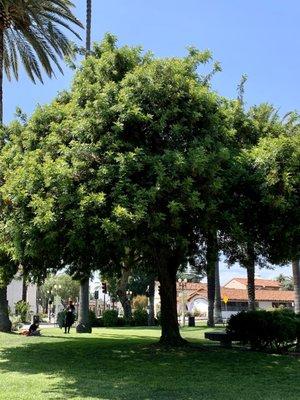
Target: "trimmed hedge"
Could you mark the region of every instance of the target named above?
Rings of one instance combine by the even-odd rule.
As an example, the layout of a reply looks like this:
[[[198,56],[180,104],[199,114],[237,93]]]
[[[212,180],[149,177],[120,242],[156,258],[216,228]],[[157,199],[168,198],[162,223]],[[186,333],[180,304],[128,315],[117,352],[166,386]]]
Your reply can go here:
[[[133,313],[133,318],[135,327],[136,326],[147,326],[148,324],[148,314],[146,310],[142,309],[136,309]]]
[[[227,332],[233,337],[245,344],[250,344],[251,348],[257,350],[270,350],[280,352],[284,351],[291,347],[295,346],[300,330],[300,317],[290,310],[286,309],[282,309],[283,310],[269,311],[263,310],[242,312],[230,317],[227,328]]]
[[[118,326],[118,312],[115,310],[107,310],[103,312],[102,320],[103,322],[103,326],[106,327],[114,327]]]

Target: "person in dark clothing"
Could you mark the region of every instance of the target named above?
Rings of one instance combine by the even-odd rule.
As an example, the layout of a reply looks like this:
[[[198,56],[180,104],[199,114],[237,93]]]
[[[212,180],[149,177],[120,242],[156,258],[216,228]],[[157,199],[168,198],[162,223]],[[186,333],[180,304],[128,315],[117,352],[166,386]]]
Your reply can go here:
[[[65,326],[65,332],[63,333],[70,333],[70,329],[73,324],[75,320],[75,306],[74,306],[72,301],[70,300],[68,305],[66,309]]]
[[[26,329],[21,331],[20,334],[26,336],[40,336],[40,330],[38,330],[39,325],[35,320],[30,326],[28,330]]]

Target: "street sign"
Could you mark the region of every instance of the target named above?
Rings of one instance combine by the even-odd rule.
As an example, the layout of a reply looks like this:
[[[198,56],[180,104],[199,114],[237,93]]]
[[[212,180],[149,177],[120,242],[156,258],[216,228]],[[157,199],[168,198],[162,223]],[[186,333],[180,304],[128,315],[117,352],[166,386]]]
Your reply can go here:
[[[229,299],[225,294],[223,297],[223,301],[226,305]]]

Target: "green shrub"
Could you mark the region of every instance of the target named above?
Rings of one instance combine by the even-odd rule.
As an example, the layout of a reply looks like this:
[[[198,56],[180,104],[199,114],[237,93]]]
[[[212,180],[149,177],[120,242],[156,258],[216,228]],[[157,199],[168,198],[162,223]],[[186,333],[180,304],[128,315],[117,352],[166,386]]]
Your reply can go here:
[[[241,341],[245,344],[250,344],[252,349],[262,350],[263,349],[281,352],[287,349],[295,344],[297,336],[297,329],[298,325],[296,316],[291,310],[278,310],[270,312],[263,310],[253,311],[243,312],[231,316],[228,323],[227,332],[237,339]]]
[[[147,326],[148,324],[148,314],[146,310],[142,309],[138,308],[140,309],[136,309],[133,314],[134,325],[137,326]]]
[[[136,310],[141,309],[143,310],[147,308],[148,304],[148,297],[144,295],[137,295],[133,300],[133,308]]]
[[[119,317],[117,321],[117,325],[118,327],[122,327],[126,325],[126,321],[123,317]]]
[[[60,312],[57,315],[57,320],[56,322],[59,327],[59,328],[63,328],[65,326],[66,312],[65,310]]]
[[[102,316],[103,322],[103,326],[106,327],[116,327],[118,323],[118,312],[115,310],[107,310],[103,312],[103,318]]]
[[[21,320],[20,316],[14,316],[12,317],[11,318],[12,326],[11,330],[14,332],[20,330],[22,328],[23,324],[21,321]]]
[[[93,310],[89,310],[89,320],[91,327],[103,327],[103,321],[102,317],[96,317],[96,315],[94,311]]]
[[[22,300],[20,301],[18,301],[15,305],[15,314],[18,316],[20,316],[20,319],[22,323],[26,323],[28,319],[28,315],[30,310],[30,304]]]
[[[98,324],[99,322],[97,317],[96,316],[95,312],[93,310],[89,310],[89,322],[91,327],[96,327],[100,326]]]

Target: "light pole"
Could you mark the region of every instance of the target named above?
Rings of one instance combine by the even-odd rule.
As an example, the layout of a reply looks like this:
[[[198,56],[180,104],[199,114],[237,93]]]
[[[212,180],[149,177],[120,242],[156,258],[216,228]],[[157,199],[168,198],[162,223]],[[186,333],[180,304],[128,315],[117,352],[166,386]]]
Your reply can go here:
[[[185,290],[187,284],[187,280],[186,278],[182,280],[180,277],[178,280],[178,284],[181,291],[182,307],[181,324],[183,326],[185,326],[185,300],[184,296],[185,294],[184,290]]]

